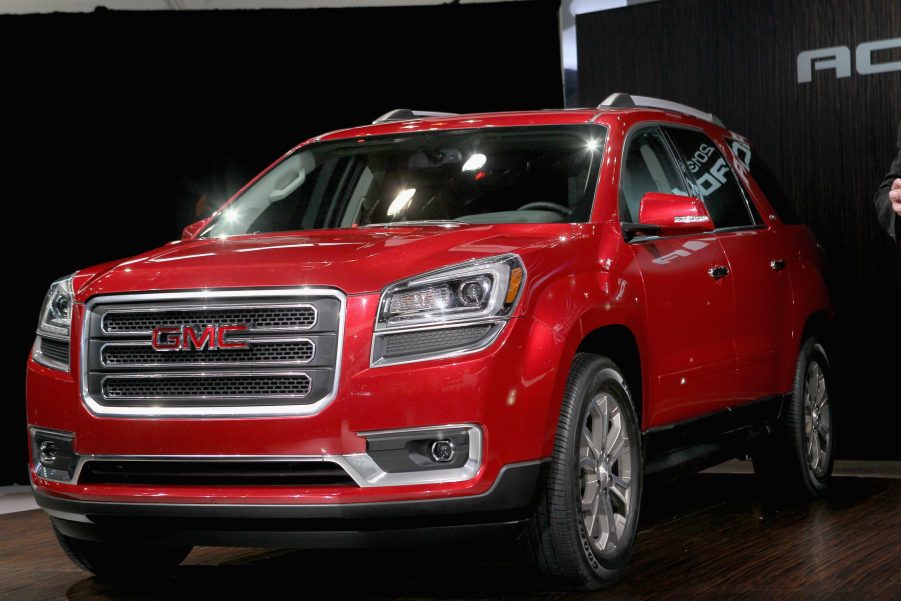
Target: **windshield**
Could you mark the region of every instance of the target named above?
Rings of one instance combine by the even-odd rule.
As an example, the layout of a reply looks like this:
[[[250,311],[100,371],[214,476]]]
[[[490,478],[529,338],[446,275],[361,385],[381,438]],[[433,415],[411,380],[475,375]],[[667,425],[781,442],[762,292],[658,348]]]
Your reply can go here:
[[[342,228],[415,221],[457,221],[471,223],[536,223],[585,222],[589,218],[603,152],[606,129],[594,124],[573,126],[498,128],[356,138],[308,145],[285,158],[224,209],[201,235],[214,236],[328,228]]]

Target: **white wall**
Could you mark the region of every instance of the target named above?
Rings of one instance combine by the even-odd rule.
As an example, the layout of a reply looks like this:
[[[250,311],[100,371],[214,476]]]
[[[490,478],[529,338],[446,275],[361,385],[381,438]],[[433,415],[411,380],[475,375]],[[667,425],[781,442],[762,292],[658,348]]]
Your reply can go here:
[[[99,6],[117,10],[199,10],[222,9],[301,8],[377,6],[402,6],[443,4],[449,0],[0,0],[0,13],[88,12],[92,11]],[[495,1],[512,1],[510,0],[461,0],[463,4]]]

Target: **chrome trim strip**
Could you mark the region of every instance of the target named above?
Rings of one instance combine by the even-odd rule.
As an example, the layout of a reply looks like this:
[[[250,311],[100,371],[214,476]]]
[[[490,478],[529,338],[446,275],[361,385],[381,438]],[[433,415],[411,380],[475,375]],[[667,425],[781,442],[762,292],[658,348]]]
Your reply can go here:
[[[473,479],[481,467],[483,454],[481,429],[473,424],[450,424],[448,425],[364,432],[357,433],[362,437],[384,434],[396,434],[400,433],[414,435],[418,433],[429,433],[437,431],[467,431],[469,438],[469,456],[467,462],[461,468],[437,469],[425,471],[389,473],[381,469],[367,453],[343,455],[336,458],[361,487],[414,485],[458,482]]]
[[[109,341],[102,344],[99,351],[99,360],[101,367],[109,369],[133,369],[179,367],[243,367],[247,366],[264,367],[271,367],[305,365],[311,362],[316,356],[317,349],[314,341],[305,337],[236,337],[230,337],[231,342],[246,342],[248,346],[274,344],[309,343],[313,349],[310,358],[306,360],[272,361],[220,361],[216,362],[206,361],[147,363],[131,363],[109,364],[104,361],[104,351],[108,346],[117,347],[151,347],[151,341],[142,340],[130,341]],[[214,352],[230,353],[232,349],[218,349]],[[172,356],[178,356],[177,352]]]
[[[89,299],[85,304],[85,314],[82,326],[80,372],[83,402],[93,414],[101,416],[130,417],[220,417],[247,416],[264,417],[313,415],[320,412],[335,400],[337,396],[341,373],[346,312],[346,294],[331,288],[301,287],[284,289],[203,290],[184,292],[147,293],[99,296]],[[340,302],[339,312],[333,386],[330,393],[315,403],[292,405],[266,405],[241,407],[221,406],[187,407],[118,407],[101,405],[92,398],[88,389],[88,343],[90,339],[90,323],[93,313],[93,307],[100,304],[165,301],[169,300],[286,297],[286,296],[315,297],[332,297]]]
[[[85,464],[90,461],[186,461],[306,462],[327,462],[336,464],[343,468],[358,486],[367,488],[383,486],[402,486],[459,482],[474,478],[482,466],[483,450],[481,429],[476,424],[451,424],[447,425],[357,433],[360,437],[394,433],[418,434],[439,431],[465,430],[469,436],[469,458],[463,467],[412,472],[388,473],[381,469],[367,453],[339,455],[261,456],[241,455],[79,455],[71,480],[45,478],[36,473],[37,466],[33,466],[33,474],[44,479],[71,484],[77,483]]]
[[[38,336],[51,339],[62,342],[69,342],[70,338],[69,335],[52,332],[39,328],[35,332]]]
[[[188,379],[212,377],[237,378],[271,377],[275,378],[286,377],[304,377],[308,380],[311,392],[313,385],[313,378],[305,372],[291,372],[281,371],[268,373],[264,372],[242,371],[216,371],[214,372],[165,372],[141,373],[105,374],[100,381],[100,388],[102,397],[107,400],[205,400],[211,396],[215,398],[227,398],[237,400],[267,398],[305,398],[310,393],[300,394],[270,394],[248,395],[180,395],[158,396],[123,396],[109,397],[103,392],[105,383],[108,379],[131,380],[160,379]]]
[[[101,321],[100,328],[103,333],[110,336],[127,335],[151,335],[153,330],[122,331],[124,330],[110,331],[105,328],[106,317],[112,314],[155,313],[173,311],[194,312],[227,309],[244,310],[282,308],[288,309],[301,308],[308,308],[313,310],[314,318],[311,326],[301,327],[277,327],[248,329],[247,332],[277,332],[310,331],[317,325],[319,318],[318,309],[310,303],[273,303],[269,304],[258,304],[192,305],[157,307],[137,307],[119,310],[112,310],[105,313]]]
[[[67,512],[50,509],[43,509],[46,513],[52,517],[67,521],[78,522],[82,523],[93,524],[94,522],[85,515],[81,514]]]
[[[509,318],[505,316],[499,317],[481,318],[469,320],[452,322],[449,323],[443,322],[435,324],[414,326],[408,326],[392,328],[390,331],[386,330],[375,332],[378,335],[401,334],[435,330],[450,329],[459,327],[485,325],[501,325],[507,322]]]

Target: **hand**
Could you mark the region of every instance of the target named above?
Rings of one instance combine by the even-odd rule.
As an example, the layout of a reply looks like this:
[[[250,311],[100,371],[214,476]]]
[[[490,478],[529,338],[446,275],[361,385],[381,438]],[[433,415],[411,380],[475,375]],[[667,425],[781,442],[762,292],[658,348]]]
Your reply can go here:
[[[894,180],[889,195],[889,199],[892,205],[892,208],[896,215],[901,216],[901,178],[899,178]]]

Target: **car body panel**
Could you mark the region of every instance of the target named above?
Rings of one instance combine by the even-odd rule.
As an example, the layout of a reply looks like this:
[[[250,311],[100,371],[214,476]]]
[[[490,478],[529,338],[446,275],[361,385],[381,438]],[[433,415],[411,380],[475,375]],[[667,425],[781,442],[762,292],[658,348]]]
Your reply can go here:
[[[831,315],[821,256],[808,229],[781,224],[754,181],[736,169],[764,221],[753,229],[627,240],[619,225],[618,196],[624,143],[630,129],[647,123],[689,126],[703,131],[731,158],[724,138],[736,135],[706,121],[669,111],[637,108],[467,115],[388,123],[332,132],[306,142],[426,131],[488,127],[513,127],[592,122],[607,127],[607,139],[591,216],[587,223],[479,225],[463,224],[372,227],[203,238],[201,225],[184,239],[134,257],[81,270],[74,279],[75,300],[71,331],[71,369],[67,374],[29,360],[27,370],[27,415],[29,425],[75,433],[75,452],[85,456],[284,457],[325,457],[366,452],[364,432],[448,424],[474,424],[483,430],[484,458],[471,480],[404,486],[344,487],[104,485],[55,482],[32,473],[33,484],[43,495],[61,499],[123,503],[251,505],[331,505],[475,497],[489,492],[506,466],[549,459],[553,453],[561,403],[573,358],[594,332],[613,327],[627,331],[638,347],[640,386],[633,384],[645,433],[790,391],[801,334],[813,314]],[[186,418],[103,417],[92,414],[80,396],[80,347],[85,302],[100,295],[166,291],[309,287],[329,287],[347,294],[342,363],[336,398],[320,412],[307,416]],[[517,305],[496,341],[471,354],[379,367],[370,366],[373,332],[381,291],[394,282],[468,260],[509,254],[520,256],[527,276]],[[710,268],[728,265],[729,277],[712,279]],[[776,258],[786,261],[784,270],[769,267]]]
[[[76,300],[80,302],[99,294],[194,289],[201,280],[204,288],[216,288],[324,286],[337,288],[349,295],[376,292],[392,282],[439,268],[473,259],[546,245],[554,236],[570,235],[570,224],[510,225],[461,225],[376,227],[238,236],[175,242],[98,271],[94,277],[78,284]]]

